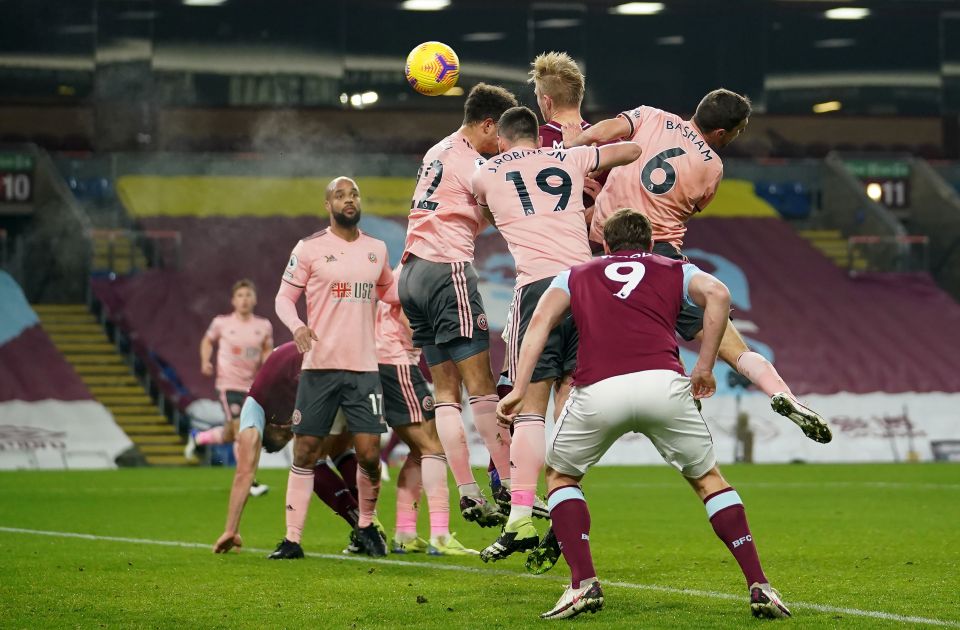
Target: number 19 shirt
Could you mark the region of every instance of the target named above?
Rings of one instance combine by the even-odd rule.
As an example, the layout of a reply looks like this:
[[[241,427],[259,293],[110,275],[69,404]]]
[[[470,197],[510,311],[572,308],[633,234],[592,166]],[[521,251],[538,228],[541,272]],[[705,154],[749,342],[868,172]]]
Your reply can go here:
[[[599,152],[596,147],[579,147],[569,150],[544,150],[518,147],[490,158],[473,176],[473,190],[479,204],[490,209],[515,261],[518,276],[516,286],[520,288],[541,279],[552,277],[576,264],[589,260],[591,253],[586,234],[583,199],[584,175],[598,168]]]
[[[654,242],[670,242],[679,249],[686,231],[686,221],[697,212],[703,211],[713,198],[723,174],[722,162],[718,154],[706,143],[701,132],[692,121],[685,121],[677,115],[647,106],[642,106],[620,114],[630,123],[631,132],[623,139],[635,141],[642,147],[642,155],[637,161],[612,169],[606,182],[597,199],[589,237],[598,243],[602,242],[604,222],[620,208],[632,208],[644,214],[652,222]]]

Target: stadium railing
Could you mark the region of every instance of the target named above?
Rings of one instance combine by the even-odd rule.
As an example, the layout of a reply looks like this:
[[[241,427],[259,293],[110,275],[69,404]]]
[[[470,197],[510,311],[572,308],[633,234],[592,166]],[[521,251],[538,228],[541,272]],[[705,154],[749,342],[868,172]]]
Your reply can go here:
[[[882,236],[857,235],[848,237],[847,242],[848,248],[848,272],[852,275],[864,272],[898,272],[909,273],[928,272],[930,265],[930,237],[920,235]],[[864,269],[863,261],[867,261]],[[855,261],[861,262],[855,266]]]
[[[180,231],[166,230],[91,229],[87,233],[95,245],[91,255],[91,269],[96,273],[108,273],[116,275],[126,275],[150,268],[179,269],[182,261],[182,237]]]

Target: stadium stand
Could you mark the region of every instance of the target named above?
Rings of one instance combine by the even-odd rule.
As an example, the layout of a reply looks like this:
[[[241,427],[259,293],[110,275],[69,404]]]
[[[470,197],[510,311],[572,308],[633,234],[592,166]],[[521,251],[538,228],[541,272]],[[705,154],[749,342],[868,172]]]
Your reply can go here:
[[[960,326],[960,307],[923,275],[863,276],[854,279],[794,231],[755,190],[753,182],[727,180],[706,213],[690,223],[686,249],[691,258],[719,275],[734,290],[736,320],[748,320],[751,342],[767,350],[798,394],[953,391],[956,387],[950,377],[960,366],[960,352],[927,354],[943,345],[941,332]],[[185,395],[182,401],[213,396],[212,382],[200,375],[195,347],[211,317],[228,309],[227,288],[239,277],[250,277],[258,284],[259,313],[272,319],[278,344],[290,336],[273,314],[272,303],[280,272],[293,243],[325,225],[318,201],[327,178],[247,180],[238,191],[232,178],[122,178],[117,186],[125,205],[147,230],[179,231],[183,236],[182,271],[160,270],[116,280],[101,279],[94,282],[94,293],[124,316],[119,323],[131,332],[132,338],[174,371]],[[359,178],[365,198],[363,228],[387,242],[394,264],[402,247],[409,182],[400,178]],[[501,238],[490,229],[477,240],[477,267],[493,331],[502,328],[512,287],[512,262]],[[493,352],[495,366],[503,355],[498,343]],[[901,322],[916,322],[908,330]]]
[[[31,308],[18,284],[6,272],[0,272],[0,419],[0,469],[21,468],[92,468],[115,467],[117,458],[132,446],[131,441],[116,424],[110,412],[94,398],[93,392],[57,348],[41,325],[36,310],[45,318],[64,318],[67,312],[61,305]]]

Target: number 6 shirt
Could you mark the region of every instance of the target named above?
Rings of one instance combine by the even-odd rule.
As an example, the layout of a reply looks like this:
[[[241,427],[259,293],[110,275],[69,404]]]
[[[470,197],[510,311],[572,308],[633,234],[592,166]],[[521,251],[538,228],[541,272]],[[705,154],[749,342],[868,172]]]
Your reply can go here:
[[[538,280],[552,277],[576,264],[589,260],[592,254],[587,239],[583,200],[584,175],[598,168],[599,150],[595,147],[579,147],[568,150],[548,150],[517,147],[489,159],[472,177],[473,192],[479,204],[490,209],[514,259],[518,274],[516,287],[520,288]]]
[[[632,208],[644,214],[652,222],[654,242],[670,242],[679,249],[686,231],[686,221],[697,212],[703,211],[713,198],[723,174],[722,162],[719,156],[706,142],[695,124],[669,112],[646,106],[642,106],[620,114],[630,125],[631,132],[623,140],[632,140],[640,145],[643,153],[639,160],[611,170],[605,185],[597,198],[590,231],[590,239],[602,243],[604,222],[620,208]]]

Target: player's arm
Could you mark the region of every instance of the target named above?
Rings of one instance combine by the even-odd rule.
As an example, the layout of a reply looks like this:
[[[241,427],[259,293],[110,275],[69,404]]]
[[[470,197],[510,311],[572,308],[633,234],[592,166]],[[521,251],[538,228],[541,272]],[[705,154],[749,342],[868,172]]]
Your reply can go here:
[[[312,340],[318,340],[317,335],[300,319],[296,305],[305,288],[310,275],[310,265],[303,241],[299,241],[293,250],[286,269],[283,274],[281,284],[275,299],[275,311],[279,319],[292,333],[298,349],[302,354],[312,348]]]
[[[237,462],[228,505],[228,512],[224,531],[215,544],[213,549],[214,553],[224,553],[235,547],[242,547],[242,540],[239,534],[240,521],[259,462],[262,440],[261,434],[265,423],[264,410],[253,398],[247,397],[241,412],[241,429],[235,442]]]
[[[512,423],[514,417],[521,409],[521,403],[525,394],[537,362],[542,353],[551,330],[561,322],[570,309],[570,297],[567,285],[569,272],[562,272],[554,281],[540,299],[525,333],[521,347],[513,391],[499,403],[497,409],[498,421],[507,424]]]
[[[593,171],[606,170],[618,166],[628,164],[638,159],[642,152],[640,145],[634,142],[627,141],[596,147],[598,154],[598,167]]]
[[[488,221],[491,226],[497,229],[496,220],[488,205],[483,178],[483,170],[478,169],[471,177],[470,183],[472,192],[482,216]]]
[[[629,137],[633,131],[633,126],[625,116],[619,115],[616,117],[602,121],[586,129],[577,137],[570,141],[564,140],[564,147],[569,148],[580,146],[587,146],[595,144],[602,144]]]
[[[691,264],[686,264],[684,268],[685,299],[704,309],[703,326],[703,336],[697,361],[691,373],[692,391],[695,398],[705,398],[715,394],[716,384],[712,373],[729,316],[731,298],[728,288],[713,276],[701,271]]]
[[[396,275],[390,267],[386,250],[384,250],[381,272],[378,278],[376,288],[379,299],[391,305],[400,305],[398,290],[399,266]]]
[[[201,370],[202,374],[206,376],[212,376],[213,372],[212,357],[214,345],[209,337],[205,335],[201,341],[200,348]]]
[[[268,324],[268,332],[263,341],[261,348],[261,358],[260,365],[262,366],[266,361],[273,349],[273,335],[272,324]]]

